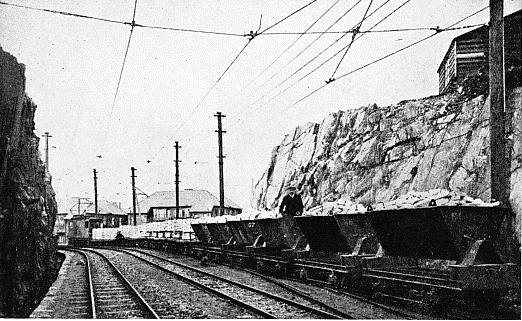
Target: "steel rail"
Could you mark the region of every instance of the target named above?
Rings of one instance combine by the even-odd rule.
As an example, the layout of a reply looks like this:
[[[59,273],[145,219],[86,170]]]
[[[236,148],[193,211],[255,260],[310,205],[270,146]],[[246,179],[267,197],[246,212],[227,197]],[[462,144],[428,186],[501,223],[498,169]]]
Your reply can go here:
[[[131,250],[145,255],[153,257],[160,260],[204,275],[239,287],[268,297],[275,300],[279,301],[298,308],[311,313],[330,319],[342,319],[346,317],[344,317],[311,307],[267,292],[244,284],[235,281],[229,280],[224,278],[202,270],[177,262],[149,253],[139,250]],[[125,250],[115,249],[116,251],[120,251],[128,254],[138,258],[146,262],[153,263],[136,255]]]
[[[255,271],[227,264],[225,265],[235,269],[241,270],[241,271],[255,275],[286,290],[304,298],[309,301],[317,305],[321,306],[325,309],[330,310],[342,317],[346,319],[355,319],[353,316],[346,313],[319,300],[314,298],[308,294],[303,291],[299,289],[284,283],[274,278]]]
[[[382,304],[361,296],[345,291],[336,288],[322,281],[311,279],[307,280],[316,286],[328,289],[338,294],[347,296],[361,301],[368,304],[373,305],[382,309],[396,314],[405,319],[417,319],[417,317],[404,311],[396,309],[396,308]],[[247,269],[242,268],[229,264],[229,266],[238,269],[246,271],[262,277],[271,278],[268,276],[264,276],[263,274]],[[245,257],[249,255],[239,252],[227,251],[228,254],[236,255],[243,257]],[[293,291],[295,293],[300,293],[299,295],[307,296],[302,291],[289,286],[289,291]],[[273,279],[273,282],[282,286],[288,286],[284,283],[280,281]],[[287,277],[282,277],[280,278],[292,281],[298,282],[300,281]],[[255,258],[262,260],[264,256],[260,256]],[[279,259],[279,263],[287,263],[287,262],[280,260]],[[336,308],[330,307],[334,310]],[[200,248],[203,250],[205,248]],[[315,300],[314,298],[311,299]]]
[[[86,276],[88,284],[88,288],[90,304],[89,308],[91,312],[91,316],[93,319],[97,319],[95,301],[94,294],[94,290],[92,281],[92,277],[90,269],[90,262],[88,256],[83,252],[79,250],[71,248],[67,248],[64,250],[66,250],[80,254],[81,256],[85,258],[86,264]]]
[[[319,287],[326,288],[331,291],[338,294],[347,296],[375,306],[387,311],[397,314],[402,318],[412,320],[419,319],[415,315],[395,308],[394,307],[379,303],[372,300],[356,294],[339,289],[330,285],[323,281],[311,279],[306,280],[311,284]],[[297,282],[301,281],[286,277],[281,278],[287,280]]]
[[[106,256],[92,249],[85,249],[85,248],[81,251],[88,251],[93,253],[103,258],[116,273],[120,279],[128,288],[133,295],[138,298],[139,303],[143,305],[147,311],[147,313],[151,315],[154,319],[161,319],[158,315],[150,305],[146,301],[137,290],[120,271]]]
[[[179,274],[164,267],[156,263],[147,260],[134,254],[125,251],[125,250],[110,248],[108,249],[111,250],[120,252],[125,253],[134,257],[158,269],[174,276],[180,280],[188,284],[192,285],[210,293],[240,306],[255,313],[264,318],[271,319],[277,319],[277,317],[271,314],[257,308],[247,303],[211,288],[192,279]]]

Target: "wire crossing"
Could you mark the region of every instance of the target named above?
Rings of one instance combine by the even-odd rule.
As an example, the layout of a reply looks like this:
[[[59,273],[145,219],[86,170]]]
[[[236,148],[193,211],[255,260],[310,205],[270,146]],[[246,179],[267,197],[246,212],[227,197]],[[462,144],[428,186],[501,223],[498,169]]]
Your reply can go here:
[[[320,68],[333,59],[348,47],[345,46],[332,56],[312,70],[290,85],[263,104],[254,109],[254,111],[258,110],[274,100],[281,95],[315,72]],[[329,49],[336,43],[340,41],[346,34],[337,39],[337,40],[326,48],[289,76],[282,81],[278,85],[255,102],[246,108],[249,108],[272,92],[299,72],[324,53]],[[374,28],[387,19],[405,5],[412,0],[406,0],[406,1],[378,22],[371,27],[370,29]],[[367,16],[367,19],[379,10],[390,1],[388,0],[380,6],[374,10],[371,14]],[[360,35],[356,40],[363,36],[364,35]]]
[[[300,36],[295,40],[280,54],[267,66],[252,80],[244,86],[238,92],[233,98],[237,97],[241,93],[247,88],[254,83],[271,67],[286,53],[305,35],[309,34],[308,31],[315,25],[329,12],[341,1],[339,0],[336,1],[308,27],[306,29],[304,32],[296,33],[292,33]],[[259,34],[260,35],[267,34],[265,33]]]
[[[338,79],[344,78],[356,72],[368,67],[372,65],[388,58],[396,54],[414,46],[427,40],[439,34],[444,31],[453,30],[452,27],[474,16],[489,8],[489,5],[483,8],[460,20],[454,23],[446,28],[442,29],[437,28],[434,33],[428,36],[418,40],[393,52],[386,55],[362,66],[355,69],[342,75],[337,78]],[[288,107],[283,110],[284,111],[298,104],[314,94],[328,85],[328,82],[308,94],[297,101]]]
[[[332,75],[328,81],[335,81],[334,76],[349,50],[354,42],[362,24],[366,18],[369,10],[373,2],[373,0],[371,0],[363,16],[363,17],[359,23],[353,30],[352,38],[349,44],[334,71]]]
[[[188,117],[186,117],[182,123],[167,140],[166,142],[154,156],[153,159],[159,154],[170,141],[189,120],[196,111],[202,104],[206,98],[221,80],[224,76],[245,50],[251,42],[255,37],[274,27],[305,8],[309,6],[319,0],[314,0],[288,15],[283,18],[260,32],[251,32],[249,40],[232,61],[221,75],[212,86],[206,93],[200,101],[190,112]]]
[[[305,52],[325,34],[323,31],[318,37],[311,42],[308,46],[303,49],[281,68],[277,71],[268,79],[255,89],[254,92],[256,92],[262,88],[266,83],[274,78],[288,66]],[[289,79],[285,79],[274,88],[269,91],[260,97],[260,98],[249,105],[239,114],[239,116],[243,115],[245,112],[272,92]],[[357,6],[362,0],[358,0],[355,4],[351,6],[351,7],[325,30],[328,31]],[[287,78],[291,77],[305,67],[314,60],[318,56],[334,45],[332,44],[318,55],[304,65],[295,72]],[[341,40],[345,35],[344,35],[337,39],[334,44]],[[387,0],[386,3],[390,1],[392,0]]]

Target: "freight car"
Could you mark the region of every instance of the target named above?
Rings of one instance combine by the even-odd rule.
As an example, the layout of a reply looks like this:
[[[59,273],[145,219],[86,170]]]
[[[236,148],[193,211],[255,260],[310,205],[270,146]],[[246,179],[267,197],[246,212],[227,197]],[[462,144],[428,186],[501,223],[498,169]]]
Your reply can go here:
[[[333,215],[303,216],[292,218],[274,217],[239,219],[235,217],[200,220],[191,224],[198,241],[163,239],[124,240],[120,245],[148,247],[182,253],[210,261],[255,269],[271,275],[295,278],[325,286],[341,288],[376,294],[380,298],[409,304],[417,303],[431,306],[446,306],[459,300],[467,302],[472,299],[479,302],[487,300],[489,308],[499,303],[499,299],[507,290],[520,289],[520,265],[519,246],[512,235],[506,231],[513,231],[514,214],[508,209],[497,207],[459,206],[428,206],[421,208],[407,208],[388,210],[374,210],[370,207],[365,211],[347,214],[337,213]]]
[[[291,219],[281,217],[271,218],[236,220],[210,219],[194,223],[193,228],[200,242],[184,243],[185,252],[201,258],[258,269],[270,274],[297,278],[325,285],[349,288],[378,293],[381,298],[398,301],[445,305],[450,301],[473,298],[480,302],[488,301],[490,306],[497,304],[499,297],[509,289],[520,289],[520,265],[519,246],[509,231],[513,230],[514,214],[506,208],[481,206],[428,206],[420,208],[407,208],[388,210],[372,210],[356,213],[313,216],[302,216]]]

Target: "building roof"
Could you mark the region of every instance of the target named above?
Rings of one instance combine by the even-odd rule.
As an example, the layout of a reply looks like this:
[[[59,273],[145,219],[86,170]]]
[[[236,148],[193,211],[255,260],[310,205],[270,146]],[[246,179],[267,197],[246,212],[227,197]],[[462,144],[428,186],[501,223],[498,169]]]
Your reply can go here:
[[[95,210],[94,202],[90,199],[86,198],[70,197],[71,198],[57,200],[58,208],[58,214],[66,214],[66,219],[70,219],[74,215],[79,215],[94,214]],[[99,200],[98,205],[98,214],[108,214],[125,215],[127,214],[114,203],[104,200]]]
[[[215,196],[211,193],[205,190],[195,190],[188,189],[179,191],[180,196],[179,205],[181,207],[190,207],[190,212],[210,212],[214,206],[219,206],[219,198]],[[147,198],[138,203],[137,211],[141,213],[147,213],[152,207],[156,208],[167,207],[176,207],[176,195],[175,191],[159,191],[154,193]],[[225,207],[240,209],[240,207],[225,197]],[[132,208],[128,211],[132,213]]]
[[[105,214],[123,215],[127,215],[127,213],[125,212],[117,206],[117,204],[104,200],[99,200],[98,203],[98,214],[104,215]],[[95,212],[95,205],[93,201],[88,207],[85,212],[89,214],[94,214]]]

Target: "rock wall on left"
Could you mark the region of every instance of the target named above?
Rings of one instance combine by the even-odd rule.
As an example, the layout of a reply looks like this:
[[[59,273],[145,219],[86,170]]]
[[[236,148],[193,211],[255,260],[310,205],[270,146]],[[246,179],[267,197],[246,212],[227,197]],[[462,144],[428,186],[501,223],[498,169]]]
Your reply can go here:
[[[18,63],[17,59],[0,47],[0,318],[11,317],[27,317],[42,298],[55,278],[59,268],[56,252],[57,240],[53,235],[53,231],[57,210],[54,191],[38,150],[39,139],[34,132],[35,127],[34,118],[36,104],[25,94],[25,65]]]

